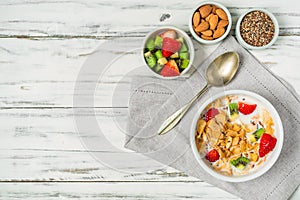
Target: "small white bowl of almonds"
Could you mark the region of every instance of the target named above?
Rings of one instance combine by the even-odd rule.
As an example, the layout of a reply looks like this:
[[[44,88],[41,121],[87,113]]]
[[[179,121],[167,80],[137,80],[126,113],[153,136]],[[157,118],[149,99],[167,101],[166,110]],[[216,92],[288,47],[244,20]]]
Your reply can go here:
[[[193,12],[190,19],[189,24],[189,28],[192,35],[196,40],[203,44],[215,44],[221,41],[229,34],[232,24],[232,20],[231,15],[227,8],[221,4],[216,2],[206,1],[208,2],[202,2]]]
[[[274,15],[268,11],[264,9],[251,9],[239,17],[236,26],[236,35],[237,39],[242,46],[248,49],[254,49],[258,50],[261,49],[265,49],[269,47],[274,44],[278,37],[279,33],[279,25]]]
[[[251,180],[260,176],[267,172],[274,164],[278,158],[282,149],[284,134],[282,123],[278,113],[269,101],[255,93],[243,90],[230,90],[216,95],[206,101],[199,109],[193,121],[190,136],[191,146],[196,159],[203,169],[208,173],[214,177],[221,180],[231,182],[242,182]]]

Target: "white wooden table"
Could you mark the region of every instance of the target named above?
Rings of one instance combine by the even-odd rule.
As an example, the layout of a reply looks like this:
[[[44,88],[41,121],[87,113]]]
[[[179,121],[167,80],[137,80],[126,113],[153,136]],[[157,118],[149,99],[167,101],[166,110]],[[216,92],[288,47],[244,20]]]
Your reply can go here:
[[[239,199],[234,196],[204,182],[167,167],[140,173],[136,172],[126,173],[109,168],[95,160],[82,145],[74,123],[73,108],[73,92],[77,75],[87,57],[103,42],[119,37],[120,33],[124,37],[141,39],[147,33],[139,30],[152,28],[161,25],[173,25],[188,31],[187,21],[192,9],[200,2],[177,0],[170,1],[106,0],[63,0],[51,1],[19,0],[10,1],[2,0],[0,4],[0,149],[0,199],[54,199],[58,197],[62,199],[170,199],[198,198],[209,199]],[[232,14],[234,23],[241,12],[253,7],[263,7],[274,13],[280,23],[280,35],[278,41],[269,49],[261,51],[250,51],[276,74],[284,78],[300,93],[300,22],[300,6],[297,0],[273,1],[247,0],[237,1],[227,0],[221,2],[227,5]],[[105,87],[98,88],[94,106],[98,119],[104,121],[106,133],[114,133],[118,129],[112,117],[117,113],[126,120],[127,101],[121,101],[112,107],[111,96],[116,83],[125,75],[124,67],[110,72],[102,82]],[[121,147],[124,137],[111,137],[111,141]],[[298,189],[291,199],[300,199],[300,190]],[[131,82],[124,82],[128,87]]]

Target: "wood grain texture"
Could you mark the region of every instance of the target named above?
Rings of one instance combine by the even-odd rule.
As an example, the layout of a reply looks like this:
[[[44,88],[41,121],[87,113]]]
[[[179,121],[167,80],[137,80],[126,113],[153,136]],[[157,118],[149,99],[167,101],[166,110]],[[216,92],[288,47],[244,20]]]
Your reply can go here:
[[[114,0],[68,0],[46,1],[21,0],[9,1],[5,0],[0,2],[0,151],[0,199],[133,199],[195,199],[239,199],[232,195],[192,177],[188,177],[183,173],[166,166],[162,167],[150,159],[130,161],[137,164],[134,169],[114,169],[94,159],[93,152],[89,152],[83,145],[74,123],[73,102],[74,87],[78,73],[86,61],[102,43],[122,37],[129,39],[127,45],[130,49],[139,47],[144,36],[149,30],[158,26],[173,25],[188,31],[187,23],[193,9],[200,2],[175,0],[171,2],[166,1]],[[280,37],[273,47],[263,51],[250,51],[255,56],[275,73],[286,80],[300,93],[300,74],[298,69],[300,52],[300,10],[296,0],[278,1],[269,0],[261,1],[246,0],[240,1],[225,0],[221,2],[227,6],[232,14],[234,24],[240,14],[251,8],[266,8],[274,13],[280,24]],[[123,77],[130,71],[142,65],[142,61],[135,58],[140,57],[138,52],[127,54],[123,51],[110,52],[118,57],[104,74],[94,94],[96,116],[109,141],[122,150],[125,135],[119,129],[126,127],[126,121],[130,80]],[[121,85],[123,89],[117,93],[122,97],[114,99],[116,87]],[[90,84],[91,73],[81,84]],[[299,188],[291,199],[300,199]],[[152,170],[141,172],[145,165],[150,165]],[[204,47],[208,55],[215,47]],[[84,100],[80,107],[90,106]],[[83,113],[86,117],[92,113]],[[119,119],[117,124],[115,118]]]
[[[53,39],[29,40],[12,38],[10,39],[0,39],[0,66],[1,70],[0,79],[0,92],[1,90],[0,103],[1,107],[72,107],[75,82],[80,69],[87,59],[93,52],[97,48],[103,44],[103,40],[80,39],[62,40]],[[281,36],[272,48],[262,51],[251,51],[256,57],[266,65],[271,68],[274,73],[280,76],[292,84],[298,93],[300,93],[300,79],[297,72],[298,70],[300,51],[300,37],[294,36]],[[143,65],[138,51],[133,54],[125,54],[126,52],[111,52],[120,58],[113,62],[101,78],[95,93],[95,107],[127,107],[127,101],[123,99],[112,105],[112,99],[117,85],[123,84],[126,89],[130,88],[130,79],[126,79],[120,82],[127,72]],[[128,43],[132,49],[139,47],[142,40],[142,38],[131,37]],[[89,85],[90,74],[88,74],[82,84]],[[87,106],[87,103],[83,102],[81,106]],[[124,67],[124,63],[131,63]],[[128,93],[127,89],[124,94]]]
[[[122,174],[111,168],[109,169],[95,159],[90,155],[94,152],[88,152],[83,146],[77,132],[72,109],[43,109],[23,110],[11,110],[1,111],[1,121],[2,131],[0,137],[1,151],[0,149],[2,163],[0,167],[2,170],[0,177],[1,180],[82,180],[80,179],[112,180],[114,173],[119,175]],[[97,109],[96,114],[101,123],[100,125],[102,129],[111,129],[117,131],[117,127],[114,124],[114,116],[119,115],[125,115],[126,110],[119,109],[116,113],[111,109]],[[112,140],[122,149],[125,136],[119,132],[114,134]],[[131,178],[129,173],[123,173],[124,179],[128,175],[129,180]],[[83,113],[85,117],[93,114]],[[138,165],[135,171],[139,172]],[[133,161],[130,162],[139,162],[139,160]],[[103,154],[112,152],[103,152]],[[118,169],[122,171],[127,169]],[[101,151],[101,146],[98,150]]]
[[[103,199],[121,199],[132,200],[139,199],[143,200],[150,199],[157,199],[161,200],[170,199],[194,199],[217,200],[237,200],[239,199],[230,194],[203,182],[189,183],[182,182],[174,183],[164,182],[166,183],[156,183],[148,182],[144,183],[140,182],[101,182],[86,182],[82,183],[5,183],[0,183],[0,197],[4,199],[16,199],[20,198],[26,200],[58,199],[82,199],[86,200]]]
[[[116,156],[111,157],[105,164],[102,160],[95,159],[95,154],[109,155],[123,151],[129,151],[123,148],[125,137],[124,133],[119,128],[126,126],[126,121],[127,109],[123,108],[113,109],[106,108],[100,109],[95,109],[96,116],[100,127],[108,141],[119,149],[112,151],[103,150],[99,143],[99,150],[90,151],[86,148],[77,131],[74,119],[74,114],[72,109],[55,109],[20,109],[16,110],[12,109],[4,110],[0,111],[0,124],[1,128],[0,139],[0,182],[7,181],[20,181],[24,182],[29,181],[156,181],[201,181],[187,176],[183,173],[166,166],[159,165],[150,159],[141,156],[134,159],[127,160],[135,168],[130,168],[125,164],[116,168],[112,165]],[[82,117],[92,116],[92,112],[82,112]],[[97,135],[88,136],[96,140],[101,137],[100,133]],[[121,119],[122,124],[116,124],[115,118]],[[147,171],[144,171],[144,167],[151,168]],[[119,157],[119,161],[124,161]]]
[[[188,31],[187,23],[192,12],[199,2],[193,1],[183,2],[179,0],[175,0],[171,2],[163,1],[147,1],[133,0],[129,1],[113,0],[114,1],[106,0],[98,1],[94,0],[86,1],[77,0],[59,1],[23,1],[19,0],[13,2],[7,1],[3,1],[0,5],[3,11],[0,18],[1,26],[0,32],[3,37],[26,37],[31,36],[35,37],[78,38],[84,37],[95,38],[102,38],[114,36],[144,36],[145,32],[140,33],[139,29],[149,28],[164,25],[175,25]],[[300,35],[299,16],[299,8],[294,5],[293,0],[283,1],[257,1],[254,3],[250,0],[240,2],[238,1],[225,0],[221,2],[227,6],[232,14],[234,23],[237,19],[238,15],[250,8],[257,7],[265,7],[275,14],[281,26],[280,35]],[[164,19],[165,15],[171,16]],[[134,16],[139,16],[138,19]]]

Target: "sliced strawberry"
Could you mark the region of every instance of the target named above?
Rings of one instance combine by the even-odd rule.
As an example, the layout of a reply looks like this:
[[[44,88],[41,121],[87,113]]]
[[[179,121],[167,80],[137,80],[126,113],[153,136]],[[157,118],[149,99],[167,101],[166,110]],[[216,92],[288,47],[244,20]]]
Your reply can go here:
[[[208,161],[213,162],[217,161],[219,158],[220,157],[218,151],[215,149],[213,149],[207,153],[205,157]]]
[[[277,140],[277,139],[271,136],[270,134],[264,133],[261,138],[260,140],[259,155],[261,157],[263,157],[275,148]]]
[[[175,76],[179,76],[180,74],[179,69],[175,61],[174,60],[170,60],[164,67],[161,71],[160,74],[161,75],[167,77]]]
[[[217,115],[219,114],[219,113],[218,109],[214,108],[211,108],[206,112],[205,117],[206,122],[207,122],[213,118]]]
[[[178,41],[174,39],[167,37],[163,39],[162,46],[162,55],[167,58],[171,56],[173,54],[177,52],[181,47],[181,43]]]
[[[238,102],[238,106],[239,112],[243,113],[245,115],[251,114],[256,108],[258,106],[255,104],[247,104],[242,102]]]
[[[169,31],[166,31],[161,34],[160,33],[160,37],[164,38],[168,37],[169,38],[175,39],[177,35],[176,31],[172,30],[167,30]]]

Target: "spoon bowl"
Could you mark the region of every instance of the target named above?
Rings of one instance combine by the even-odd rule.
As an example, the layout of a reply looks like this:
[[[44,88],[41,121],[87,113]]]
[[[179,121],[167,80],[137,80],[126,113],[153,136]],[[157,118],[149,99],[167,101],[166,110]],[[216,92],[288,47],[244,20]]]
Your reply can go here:
[[[227,52],[217,57],[208,67],[206,71],[206,79],[209,85],[217,87],[223,86],[229,83],[233,78],[236,73],[237,70],[239,65],[239,55],[235,52]]]
[[[158,132],[159,135],[162,135],[168,132],[174,128],[189,109],[198,98],[212,86],[218,87],[223,86],[227,84],[232,80],[238,69],[239,65],[239,55],[235,52],[227,52],[221,55],[214,59],[214,60],[208,67],[206,71],[206,78],[207,82],[206,86],[191,99],[188,103],[178,110],[165,120],[159,129]]]

